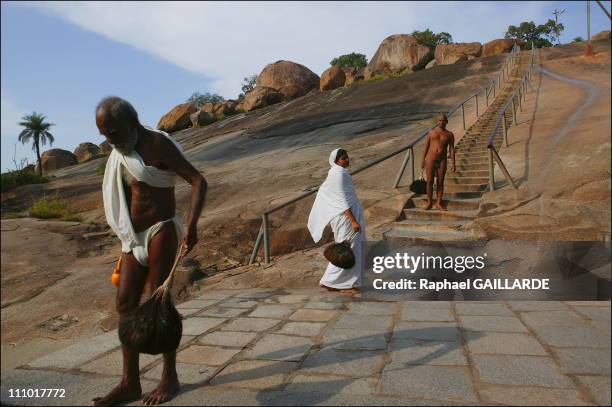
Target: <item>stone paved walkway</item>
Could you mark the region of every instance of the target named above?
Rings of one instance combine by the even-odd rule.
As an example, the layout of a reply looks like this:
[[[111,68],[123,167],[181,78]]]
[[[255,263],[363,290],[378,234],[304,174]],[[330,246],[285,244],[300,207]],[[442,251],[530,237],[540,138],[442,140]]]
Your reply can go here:
[[[285,290],[253,289],[212,291],[177,307],[184,316],[184,337],[177,356],[182,391],[169,405],[310,405],[314,404],[351,405],[455,405],[459,404],[570,405],[610,405],[610,302],[556,302],[516,301],[487,303],[447,302],[371,302],[344,295],[313,290]],[[87,404],[92,397],[102,395],[119,380],[121,361],[117,331],[112,331],[35,360],[28,365],[3,374],[1,404],[60,405]],[[66,388],[66,399],[9,398],[10,388]],[[151,390],[162,373],[159,356],[141,355],[143,391]]]

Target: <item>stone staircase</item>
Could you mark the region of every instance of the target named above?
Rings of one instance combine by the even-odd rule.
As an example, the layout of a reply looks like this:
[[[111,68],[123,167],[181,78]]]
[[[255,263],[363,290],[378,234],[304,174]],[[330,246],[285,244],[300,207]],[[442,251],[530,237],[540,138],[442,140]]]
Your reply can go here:
[[[471,222],[478,213],[482,194],[487,190],[489,173],[487,143],[491,133],[494,129],[499,114],[511,93],[517,88],[520,82],[520,75],[526,67],[526,61],[521,61],[514,68],[510,76],[492,102],[456,145],[456,173],[450,173],[450,161],[446,172],[443,205],[448,211],[432,209],[426,211],[427,195],[415,195],[408,201],[399,218],[391,224],[380,226],[372,231],[372,238],[377,239],[400,240],[419,242],[475,240],[479,239],[479,233],[472,228]],[[495,147],[499,152],[502,142],[502,131],[500,127],[495,140]],[[512,125],[512,111],[508,109],[505,117],[507,126]],[[433,198],[436,198],[435,184]]]

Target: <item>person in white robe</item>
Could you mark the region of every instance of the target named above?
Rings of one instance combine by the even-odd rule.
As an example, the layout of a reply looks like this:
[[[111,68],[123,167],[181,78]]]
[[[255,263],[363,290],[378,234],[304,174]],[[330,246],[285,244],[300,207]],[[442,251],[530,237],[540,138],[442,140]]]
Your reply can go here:
[[[314,241],[319,242],[328,223],[333,231],[335,243],[339,243],[348,240],[355,257],[355,266],[350,269],[343,269],[329,263],[324,274],[319,283],[322,287],[333,290],[359,289],[361,282],[361,275],[363,267],[363,251],[362,244],[365,239],[365,220],[362,206],[356,194],[351,175],[347,169],[350,164],[348,154],[345,150],[339,148],[332,151],[329,158],[330,169],[326,178],[318,190],[308,221],[308,228]]]

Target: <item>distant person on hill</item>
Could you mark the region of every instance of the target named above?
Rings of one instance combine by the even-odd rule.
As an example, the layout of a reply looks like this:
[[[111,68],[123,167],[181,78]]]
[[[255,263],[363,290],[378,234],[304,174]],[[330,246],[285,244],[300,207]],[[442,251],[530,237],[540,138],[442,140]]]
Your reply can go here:
[[[435,208],[439,210],[446,210],[442,205],[442,201],[444,186],[444,180],[447,168],[447,150],[450,150],[452,163],[451,172],[456,172],[455,150],[454,143],[454,136],[452,132],[445,129],[448,122],[447,116],[443,114],[438,117],[437,126],[428,133],[422,163],[422,167],[425,171],[427,184],[426,191],[428,199],[426,210],[432,209],[433,182],[436,177],[436,199]]]
[[[355,266],[350,269],[343,269],[329,263],[323,276],[320,281],[320,286],[329,290],[346,290],[354,293],[358,292],[361,284],[362,258],[362,242],[365,238],[365,221],[362,207],[357,197],[351,175],[347,169],[349,165],[349,157],[347,151],[342,149],[336,149],[331,152],[329,159],[330,169],[326,179],[320,187],[308,219],[308,228],[315,242],[320,241],[325,227],[330,223],[334,236],[335,242],[339,243],[348,240],[355,257]]]
[[[204,178],[183,155],[181,146],[166,133],[145,127],[139,121],[137,113],[130,103],[118,97],[106,97],[96,107],[96,124],[100,133],[113,148],[106,165],[102,188],[105,213],[108,224],[121,241],[122,249],[121,268],[116,302],[119,318],[139,306],[141,297],[147,286],[149,297],[168,276],[182,241],[182,255],[187,254],[197,243],[197,222],[202,210],[207,186]],[[98,406],[114,405],[140,398],[142,394],[139,376],[139,352],[122,345],[123,371],[121,382],[105,396],[93,399],[92,404]],[[180,386],[176,370],[176,352],[163,354],[163,371],[160,383],[154,390],[143,397],[143,404],[159,404],[171,399],[177,392]],[[192,186],[190,211],[184,236],[181,219],[176,215],[175,186],[178,175]]]

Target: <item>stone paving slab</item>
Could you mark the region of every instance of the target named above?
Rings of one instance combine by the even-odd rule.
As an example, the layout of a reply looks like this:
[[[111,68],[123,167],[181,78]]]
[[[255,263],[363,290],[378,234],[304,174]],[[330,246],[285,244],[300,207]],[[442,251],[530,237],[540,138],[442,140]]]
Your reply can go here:
[[[544,356],[548,354],[537,339],[524,333],[473,332],[467,331],[464,334],[470,352],[478,354],[494,354],[517,355],[537,355]]]
[[[305,336],[315,336],[319,335],[326,324],[325,323],[311,322],[288,322],[280,328],[277,332],[279,333],[292,335]]]
[[[432,366],[416,366],[409,366],[398,370],[386,367],[383,371],[381,380],[382,384],[382,392],[389,394],[394,394],[405,395],[414,398],[433,398],[433,391],[435,388],[435,397],[439,399],[445,399],[451,401],[455,401],[477,403],[477,397],[471,382],[471,377],[468,369],[464,367]]]
[[[257,359],[283,361],[298,361],[303,358],[314,343],[310,338],[284,335],[268,334],[259,340],[253,348],[245,353],[243,357],[247,359]]]
[[[27,364],[32,367],[36,367],[67,368],[73,368],[97,357],[111,350],[119,347],[120,343],[117,330],[113,330],[75,344],[62,350],[47,355]]]
[[[602,351],[602,349],[590,348],[552,348],[551,350],[558,361],[561,367],[566,373],[573,374],[582,374],[605,375],[610,376],[611,372],[611,361],[610,352]]]
[[[251,317],[268,318],[277,319],[281,319],[291,314],[296,310],[292,307],[287,305],[259,305],[247,316]]]
[[[377,330],[383,332],[387,330],[392,324],[392,316],[378,316],[374,319],[372,316],[355,313],[345,312],[336,322],[334,327],[340,329],[362,329]]]
[[[189,317],[183,321],[183,335],[199,335],[220,325],[224,323],[227,319],[222,318],[196,317]]]
[[[598,330],[587,326],[579,327],[539,327],[532,327],[539,340],[546,345],[558,347],[584,347],[607,348],[607,351],[610,352],[610,336],[603,334]]]
[[[192,309],[201,309],[215,304],[219,302],[219,300],[209,300],[195,299],[193,300],[187,301],[183,303],[176,305],[177,310]]]
[[[330,310],[306,309],[300,309],[291,315],[289,319],[296,321],[326,322],[334,318],[339,312]]]
[[[123,360],[122,351],[119,349],[95,360],[89,362],[79,367],[79,370],[92,373],[120,376],[122,372]],[[151,365],[151,364],[161,360],[161,355],[156,355],[140,354],[139,361],[140,370],[142,371]]]
[[[177,361],[185,363],[197,364],[201,365],[220,366],[227,362],[241,350],[237,349],[226,349],[216,346],[191,345],[177,353]]]
[[[285,392],[296,393],[304,392],[309,393],[314,393],[362,395],[369,395],[375,393],[378,380],[373,378],[359,378],[355,379],[331,375],[315,375],[297,374],[284,389]]]
[[[256,332],[262,332],[267,330],[280,323],[280,320],[260,318],[241,318],[243,317],[235,319],[228,324],[221,328],[221,330],[226,331],[233,331]]]
[[[280,386],[287,374],[293,371],[297,368],[297,363],[293,362],[286,362],[257,360],[255,361],[239,361],[228,366],[219,373],[215,377],[211,382],[212,385],[230,385],[233,387],[257,389],[267,389]]]
[[[438,341],[459,341],[459,331],[456,323],[446,322],[398,322],[395,326],[392,338],[394,339],[416,339]]]
[[[508,301],[509,306],[516,311],[540,311],[563,310],[568,310],[568,307],[562,303],[557,301]]]
[[[257,337],[257,333],[251,332],[232,332],[216,331],[199,338],[198,342],[204,345],[213,345],[229,347],[236,347],[241,348],[245,347]]]
[[[527,386],[535,386],[561,388],[573,388],[574,386],[567,376],[563,375],[552,358],[548,357],[533,356],[483,355],[473,355],[474,364],[479,373],[480,380],[486,383],[504,385]]]
[[[350,313],[365,315],[380,316],[391,316],[395,314],[396,303],[367,302],[363,301],[364,302],[353,302],[348,304],[348,309]]]
[[[381,368],[384,363],[383,353],[370,351],[354,352],[349,352],[339,351],[329,348],[323,348],[317,352],[308,356],[304,362],[301,370],[307,373],[324,373],[344,376],[359,377],[365,377],[374,375]]]
[[[442,342],[424,341],[405,339],[401,340],[394,340],[389,354],[391,362],[386,366],[386,370],[401,369],[408,366],[413,365],[452,366],[467,366],[468,362],[463,350],[462,342]]]
[[[199,312],[197,316],[209,317],[226,318],[232,318],[248,312],[248,310],[243,308],[227,308],[215,306],[215,307],[208,308],[204,310],[194,310]],[[181,313],[184,311],[182,309]]]
[[[463,330],[476,331],[505,332],[527,332],[527,328],[523,325],[519,319],[515,317],[489,316],[459,316],[459,324]]]
[[[331,302],[308,302],[304,307],[304,309],[309,309],[330,310],[338,310],[345,309],[345,305],[343,303]]]
[[[450,322],[456,320],[450,309],[443,309],[411,308],[403,308],[401,312],[401,319],[405,321],[430,322]]]
[[[323,337],[323,343],[325,347],[329,348],[347,350],[383,350],[387,348],[387,342],[384,333],[379,330],[371,330],[361,329],[357,330],[351,329],[339,329],[335,327],[326,331]]]
[[[576,406],[593,405],[586,401],[579,392],[575,390],[537,387],[519,387],[497,386],[487,386],[480,389],[480,394],[484,403],[495,403],[505,405],[530,406],[549,406],[554,405],[565,406],[569,405]]]
[[[486,316],[514,316],[514,313],[506,305],[498,303],[458,303],[455,305],[455,309],[458,315]]]
[[[588,325],[584,318],[575,312],[562,310],[556,310],[552,311],[544,311],[522,312],[521,315],[521,319],[527,324],[532,327],[539,326],[550,326],[579,327]]]

